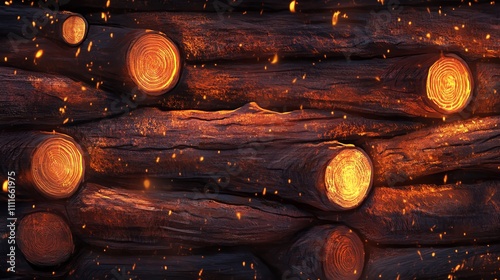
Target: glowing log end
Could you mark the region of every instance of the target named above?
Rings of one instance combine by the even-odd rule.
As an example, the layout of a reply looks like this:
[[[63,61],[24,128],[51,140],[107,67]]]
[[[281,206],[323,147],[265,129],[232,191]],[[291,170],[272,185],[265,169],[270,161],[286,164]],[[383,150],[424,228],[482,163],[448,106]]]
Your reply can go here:
[[[38,266],[53,266],[58,265],[68,260],[74,250],[74,245],[70,228],[62,218],[55,214],[48,212],[37,212],[28,215],[23,218],[19,224],[18,231],[18,238],[17,243],[21,251],[27,260],[31,263]]]
[[[69,137],[57,135],[46,139],[37,146],[33,154],[31,161],[31,172],[34,184],[36,188],[40,193],[49,198],[56,199],[66,198],[72,195],[78,188],[84,176],[84,164],[83,153],[80,147]]]
[[[358,235],[345,226],[338,226],[330,234],[324,246],[324,255],[325,253],[323,269],[326,279],[340,279],[355,280],[360,278],[363,271],[365,258],[364,246]]]
[[[150,32],[141,36],[131,44],[128,53],[127,58],[129,74],[134,82],[143,93],[155,96],[163,94],[176,86],[180,76],[180,69],[181,65],[180,58],[180,53],[176,45],[162,33],[156,33]]]
[[[82,43],[86,36],[88,29],[88,25],[86,20],[82,16],[78,15],[72,15],[65,19],[62,25],[62,35],[63,39],[67,44],[72,46],[76,46]]]
[[[338,207],[345,210],[352,209],[360,205],[367,195],[371,187],[373,179],[373,168],[371,160],[365,152],[357,148],[344,148],[327,164],[324,179],[328,200]]]
[[[426,83],[426,90],[427,98],[433,108],[439,112],[445,114],[450,114],[459,112],[465,108],[472,98],[473,86],[473,80],[471,72],[465,61],[453,54],[448,54],[441,57],[429,68]]]

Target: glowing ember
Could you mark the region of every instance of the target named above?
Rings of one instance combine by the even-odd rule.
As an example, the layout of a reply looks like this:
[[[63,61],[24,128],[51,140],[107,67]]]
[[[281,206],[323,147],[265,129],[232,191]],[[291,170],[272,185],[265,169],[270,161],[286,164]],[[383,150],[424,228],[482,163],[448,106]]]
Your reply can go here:
[[[433,107],[441,113],[449,114],[459,112],[468,105],[472,97],[472,92],[473,82],[470,70],[465,62],[455,55],[446,55],[437,60],[429,69],[426,85],[426,89],[427,97]]]
[[[290,2],[289,7],[290,12],[294,13],[296,11],[295,9],[296,1],[294,0]]]
[[[325,256],[323,265],[326,279],[359,279],[360,275],[364,267],[365,254],[363,244],[359,237],[351,230],[344,226],[339,226],[332,231],[329,236],[324,247]]]
[[[88,31],[88,27],[87,23],[83,17],[75,15],[69,17],[63,22],[62,27],[62,36],[65,42],[70,45],[74,46],[78,45],[83,42]]]
[[[373,178],[373,170],[371,161],[367,155],[362,150],[355,148],[349,148],[341,151],[331,160],[326,168],[324,179],[328,198],[331,202],[345,209],[351,209],[357,207],[364,199],[368,193],[371,187]]]
[[[147,33],[138,39],[130,46],[127,57],[129,73],[132,79],[139,88],[142,91],[149,95],[161,95],[174,87],[179,79],[180,73],[180,54],[176,45],[161,33]]]
[[[52,136],[43,141],[34,151],[31,163],[31,171],[34,183],[38,190],[47,197],[57,199],[69,197],[76,191],[83,178],[84,170],[84,162],[81,149],[70,137]]]
[[[338,16],[340,15],[340,11],[338,11],[334,13],[332,17],[332,25],[335,26],[338,22]]]
[[[35,53],[35,58],[39,58],[42,57],[43,53],[43,50],[38,50],[36,54]]]
[[[57,215],[46,212],[38,212],[25,216],[21,221],[18,229],[19,237],[17,240],[18,246],[25,257],[30,263],[41,266],[52,266],[57,265],[69,259],[74,249],[74,247],[71,230],[65,221]]]

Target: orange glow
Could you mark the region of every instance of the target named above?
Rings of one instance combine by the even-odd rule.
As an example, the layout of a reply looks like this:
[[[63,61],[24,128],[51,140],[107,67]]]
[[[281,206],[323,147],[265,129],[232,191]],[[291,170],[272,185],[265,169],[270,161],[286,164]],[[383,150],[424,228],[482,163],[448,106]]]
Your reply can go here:
[[[176,45],[169,39],[161,33],[154,33],[150,32],[140,37],[130,46],[127,57],[129,74],[139,89],[149,95],[161,95],[174,87],[179,79],[180,73],[180,54]]]
[[[43,50],[38,50],[36,54],[35,53],[35,58],[39,58],[42,57],[43,53]]]
[[[146,179],[145,179],[143,183],[144,186],[147,190],[150,186],[150,180]]]
[[[429,68],[426,85],[426,89],[427,97],[433,107],[438,111],[445,114],[449,114],[458,112],[465,108],[472,98],[472,88],[473,82],[470,70],[465,62],[455,55],[448,55],[440,58]]]
[[[3,192],[8,192],[8,188],[9,182],[10,181],[6,180],[3,182],[2,189]]]
[[[77,189],[83,178],[84,170],[84,162],[81,149],[71,138],[57,135],[51,135],[40,144],[33,153],[31,164],[31,172],[34,184],[38,190],[44,195],[50,198],[57,199],[70,197]]]
[[[338,153],[329,163],[326,168],[324,179],[328,198],[331,202],[345,209],[351,209],[357,207],[364,199],[367,195],[371,187],[373,178],[373,170],[371,160],[362,150],[355,148],[345,148]]]
[[[83,42],[87,33],[88,26],[87,23],[83,17],[75,15],[69,17],[63,22],[62,27],[62,36],[65,42],[70,45],[74,46],[78,45]]]
[[[19,248],[27,260],[31,263],[41,266],[51,266],[58,265],[69,259],[74,250],[74,245],[72,237],[72,233],[68,225],[62,218],[55,214],[47,212],[37,212],[28,215],[23,218],[19,224],[18,232],[19,236],[18,243]]]
[[[326,279],[359,279],[359,276],[364,268],[365,255],[363,243],[357,235],[350,229],[344,226],[340,226],[332,230],[324,246],[325,257],[323,263],[323,268],[326,275]]]
[[[332,25],[335,26],[338,22],[338,16],[340,15],[340,11],[338,11],[334,13],[332,17]]]
[[[295,9],[296,1],[294,0],[290,2],[289,7],[290,12],[295,13],[296,11]]]

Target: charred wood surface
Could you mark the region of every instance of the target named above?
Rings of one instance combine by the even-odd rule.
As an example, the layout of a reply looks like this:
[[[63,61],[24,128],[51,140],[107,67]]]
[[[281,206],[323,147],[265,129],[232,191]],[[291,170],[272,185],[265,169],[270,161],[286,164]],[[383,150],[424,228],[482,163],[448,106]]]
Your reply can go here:
[[[332,25],[332,12],[307,14],[286,12],[274,13],[262,13],[258,12],[223,14],[222,20],[218,13],[170,13],[166,12],[146,13],[131,13],[113,16],[105,22],[101,17],[101,13],[87,15],[88,20],[94,23],[120,25],[135,28],[151,28],[163,32],[180,45],[188,62],[217,62],[223,60],[269,60],[276,54],[282,57],[295,58],[315,58],[336,57],[344,59],[358,57],[367,58],[408,54],[424,53],[430,51],[442,51],[455,52],[471,58],[499,57],[500,43],[492,38],[486,40],[487,34],[497,34],[495,27],[498,21],[492,4],[468,6],[464,5],[459,8],[450,6],[434,7],[427,12],[427,7],[405,7],[396,5],[393,10],[384,10],[379,13],[366,11],[347,10],[339,15],[336,25]],[[342,17],[345,12],[348,18]]]
[[[59,125],[90,121],[115,115],[125,112],[134,107],[134,103],[127,99],[118,97],[113,94],[61,76],[26,71],[10,68],[0,67],[0,78],[3,84],[0,88],[0,103],[3,107],[0,111],[0,127],[14,129],[21,125],[35,127],[39,129],[44,127],[51,129]]]
[[[380,185],[385,184],[394,185],[398,184],[409,183],[416,178],[458,169],[473,169],[491,172],[494,176],[498,176],[500,169],[500,117],[492,116],[493,117],[476,118],[444,124],[419,130],[405,135],[383,140],[377,140],[367,143],[365,148],[373,161],[375,172],[375,182]]]
[[[83,187],[81,192],[71,199],[66,206],[73,232],[87,243],[113,249],[144,250],[173,249],[209,246],[224,246],[278,242],[284,242],[289,236],[313,223],[313,216],[293,206],[254,198],[248,198],[219,194],[183,193],[117,189],[112,189],[89,183]]]
[[[500,220],[500,184],[496,182],[486,182],[469,185],[424,185],[408,186],[399,188],[379,187],[374,188],[369,196],[361,207],[346,214],[321,214],[330,220],[343,222],[356,229],[368,240],[377,244],[400,245],[417,245],[454,244],[499,242]]]

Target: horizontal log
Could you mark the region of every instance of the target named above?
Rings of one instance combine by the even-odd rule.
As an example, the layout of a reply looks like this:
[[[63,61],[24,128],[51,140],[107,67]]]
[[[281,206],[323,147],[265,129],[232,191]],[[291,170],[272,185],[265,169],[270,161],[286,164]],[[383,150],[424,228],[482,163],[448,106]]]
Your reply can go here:
[[[229,13],[221,15],[216,13],[172,13],[164,12],[142,13],[126,13],[102,19],[101,12],[86,15],[88,22],[118,25],[136,28],[147,28],[162,31],[180,45],[187,61],[193,63],[205,62],[210,63],[226,60],[263,60],[272,59],[274,55],[287,58],[312,58],[321,59],[335,57],[339,58],[397,56],[404,54],[417,54],[432,51],[453,52],[472,59],[487,57],[498,57],[500,49],[499,40],[495,40],[496,29],[494,27],[497,21],[494,6],[487,4],[469,6],[464,4],[461,8],[449,7],[432,7],[427,12],[427,6],[419,7],[410,7],[394,4],[391,9],[386,9],[376,12],[338,8],[339,13],[336,25],[332,25],[332,12],[303,14],[286,12],[270,13]]]
[[[400,4],[400,1],[391,1],[385,2],[365,0],[351,1],[353,0],[325,0],[327,1],[309,0],[296,1],[284,0],[273,1],[271,0],[256,0],[244,1],[240,0],[228,1],[212,1],[200,0],[187,2],[171,0],[158,0],[150,1],[139,0],[122,0],[110,2],[103,0],[93,0],[82,3],[76,3],[71,0],[61,6],[68,9],[83,10],[109,10],[114,12],[135,11],[167,11],[204,12],[209,12],[226,13],[242,11],[286,11],[291,10],[291,2],[295,2],[292,9],[296,12],[302,12],[321,9],[326,10],[345,8],[386,9]],[[406,5],[419,5],[423,4],[430,5],[435,5],[435,3],[421,0],[408,0],[401,4]],[[440,5],[447,4],[457,4],[453,1],[439,1]]]
[[[301,143],[337,140],[347,140],[362,139],[366,137],[386,137],[402,134],[423,127],[421,123],[403,120],[396,122],[388,120],[368,119],[346,114],[340,111],[328,112],[316,110],[298,110],[286,113],[279,113],[263,109],[256,104],[252,102],[236,110],[211,112],[191,110],[163,111],[152,108],[137,109],[127,115],[72,127],[66,127],[62,129],[77,138],[80,144],[89,148],[89,153],[100,148],[106,149],[119,148],[123,150],[157,150],[178,149],[188,147],[195,147],[199,149],[216,150],[238,149],[245,145],[277,143]]]
[[[88,83],[97,88],[107,89],[119,93],[128,93],[131,97],[140,93],[151,95],[160,95],[172,89],[178,81],[181,65],[179,51],[176,45],[162,33],[150,30],[95,26],[91,26],[86,39],[79,48],[70,48],[62,46],[43,38],[37,38],[30,42],[19,44],[14,48],[10,41],[4,40],[0,42],[1,49],[2,65],[25,69],[59,74]]]
[[[307,204],[323,210],[346,210],[355,208],[361,204],[369,192],[373,178],[371,161],[361,149],[332,142],[327,142],[322,144],[282,145],[264,145],[245,148],[215,151],[216,150],[200,150],[196,148],[188,148],[147,151],[131,149],[94,149],[91,153],[91,167],[97,174],[122,178],[157,178],[201,181],[209,184],[204,188],[220,192],[234,192],[266,195],[266,193],[297,202]],[[185,184],[183,190],[193,190],[192,184]],[[172,152],[178,154],[171,156]]]
[[[88,32],[88,24],[85,18],[81,15],[76,13],[55,11],[45,8],[46,9],[31,8],[24,6],[2,6],[0,9],[0,36],[8,38],[12,46],[16,51],[19,44],[28,43],[36,37],[45,37],[60,41],[70,46],[77,46],[83,42]]]
[[[72,267],[67,279],[113,279],[117,277],[147,279],[251,279],[273,279],[274,276],[263,262],[252,254],[244,252],[224,253],[201,255],[178,256],[158,255],[136,255],[132,256],[120,255],[112,255],[87,251],[83,251],[78,257],[78,262]]]
[[[500,182],[486,182],[467,185],[417,185],[398,188],[380,187],[374,188],[369,196],[361,207],[350,213],[317,214],[331,221],[340,221],[359,231],[366,239],[377,244],[394,245],[407,245],[412,244],[419,245],[485,243],[499,240],[500,222],[500,214],[498,207],[500,200]]]
[[[358,235],[345,226],[324,225],[314,227],[306,232],[297,236],[292,243],[285,246],[273,248],[263,254],[263,256],[268,262],[280,272],[282,279],[359,279],[363,271],[365,260],[365,251],[364,246]]]
[[[408,183],[420,177],[460,169],[474,169],[490,172],[496,176],[500,173],[500,126],[500,116],[477,118],[454,122],[426,128],[401,136],[388,139],[370,141],[364,146],[374,163],[375,177],[375,182],[379,185],[387,184],[392,185]]]
[[[220,194],[215,196],[196,193],[183,193],[117,189],[113,189],[89,183],[67,203],[66,208],[73,233],[88,244],[114,249],[141,250],[151,250],[189,248],[209,246],[226,246],[250,244],[264,244],[274,242],[284,242],[286,238],[312,223],[313,219],[311,215],[290,205],[261,200]]]
[[[0,168],[2,173],[1,177],[5,188],[6,184],[16,190],[11,194],[14,196],[21,194],[29,195],[36,197],[40,194],[49,199],[59,199],[66,198],[75,193],[84,178],[85,170],[85,162],[83,152],[78,144],[70,137],[64,134],[35,131],[30,132],[21,132],[3,133],[0,139]]]
[[[438,247],[436,248],[399,248],[395,249],[371,247],[369,256],[366,263],[364,273],[361,279],[460,279],[492,279],[498,277],[499,272],[498,262],[500,258],[500,245],[482,245],[480,246],[463,246],[447,248]]]
[[[95,120],[123,113],[137,106],[131,101],[125,98],[120,98],[108,92],[91,87],[64,77],[3,67],[0,67],[0,78],[2,82],[0,89],[0,102],[4,109],[0,111],[0,127],[9,128],[21,126],[31,126],[37,129],[44,128],[53,129],[53,127],[68,123],[69,124]]]
[[[400,58],[347,61],[326,61],[313,63],[304,61],[282,62],[271,64],[267,62],[238,64],[218,63],[214,65],[190,65],[185,67],[179,85],[170,93],[162,96],[159,102],[164,109],[200,109],[205,110],[232,109],[242,106],[246,103],[256,101],[264,108],[280,111],[295,110],[301,108],[313,108],[329,110],[342,110],[374,115],[400,115],[410,117],[437,117],[462,111],[471,100],[474,87],[473,77],[466,62],[452,54],[441,55],[434,53]],[[477,92],[478,96],[492,90],[489,85],[482,85],[482,90]],[[456,80],[452,86],[445,77]],[[476,113],[481,113],[485,109],[479,108]]]

